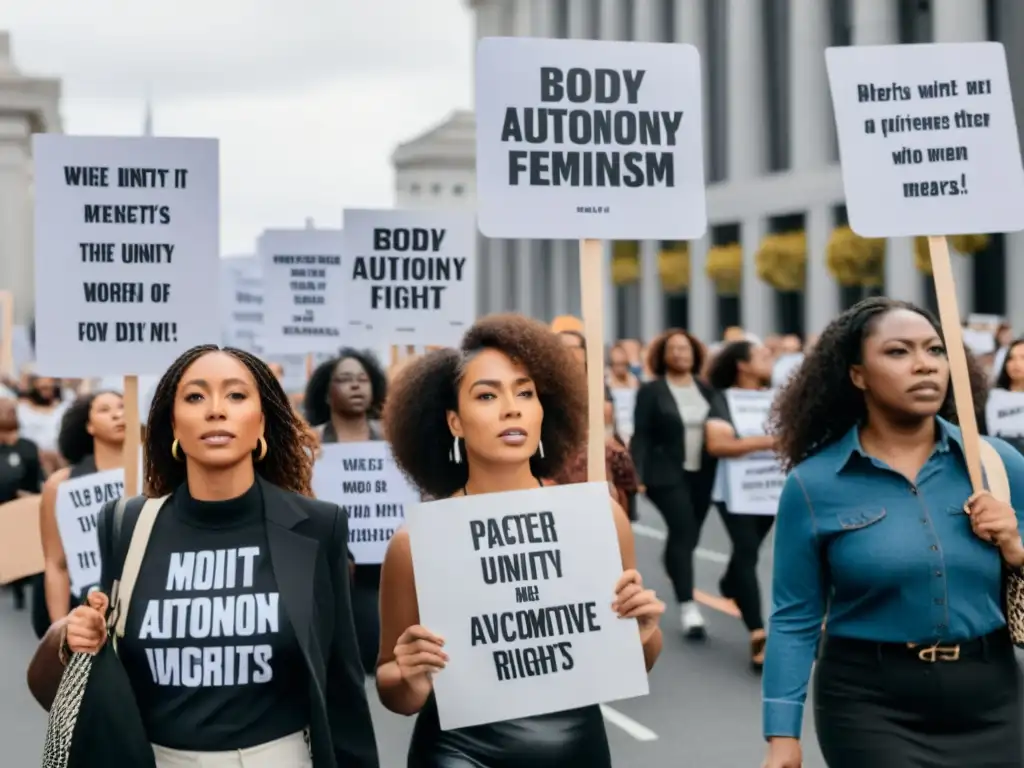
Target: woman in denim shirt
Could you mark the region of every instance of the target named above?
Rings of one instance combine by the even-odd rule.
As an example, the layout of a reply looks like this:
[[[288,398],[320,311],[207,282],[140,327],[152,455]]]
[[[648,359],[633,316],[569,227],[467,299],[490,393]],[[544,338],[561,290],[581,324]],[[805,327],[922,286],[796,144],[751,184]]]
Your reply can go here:
[[[1018,512],[988,494],[972,495],[960,430],[955,426],[949,367],[939,325],[925,310],[903,302],[879,298],[863,301],[834,320],[776,403],[773,420],[781,455],[790,472],[780,500],[776,526],[772,608],[763,683],[765,736],[770,743],[766,768],[799,768],[803,705],[824,619],[828,630],[814,674],[815,729],[823,755],[830,768],[1019,768],[1023,765],[1021,681],[1001,602],[1002,568],[1024,565]],[[987,437],[1005,464],[1014,501],[1024,502],[1024,458],[1003,441]]]

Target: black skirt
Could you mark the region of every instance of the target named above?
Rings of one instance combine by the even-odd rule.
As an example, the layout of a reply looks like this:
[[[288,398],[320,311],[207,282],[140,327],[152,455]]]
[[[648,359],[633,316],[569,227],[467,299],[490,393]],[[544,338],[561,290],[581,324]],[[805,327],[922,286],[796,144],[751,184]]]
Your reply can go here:
[[[1024,746],[1021,672],[1006,630],[960,645],[959,660],[923,661],[919,656],[920,650],[897,644],[880,644],[829,636],[814,675],[815,726],[820,747],[828,768],[1024,768]]]

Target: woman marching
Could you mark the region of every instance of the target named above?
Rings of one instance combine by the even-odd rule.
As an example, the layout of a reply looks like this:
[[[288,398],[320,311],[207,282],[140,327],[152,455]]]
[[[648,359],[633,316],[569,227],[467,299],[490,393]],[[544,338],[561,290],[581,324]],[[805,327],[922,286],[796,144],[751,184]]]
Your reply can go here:
[[[765,389],[772,378],[772,357],[767,347],[746,341],[728,343],[718,354],[709,371],[708,382],[716,390],[706,426],[707,451],[716,458],[728,460],[772,450],[776,441],[772,436],[739,436],[730,410],[727,392],[731,390],[755,391]],[[770,515],[740,514],[730,511],[724,502],[715,502],[732,544],[732,552],[726,571],[719,583],[721,596],[734,600],[750,636],[750,663],[755,672],[763,668],[766,639],[757,566],[761,545],[773,526],[774,517]]]
[[[346,348],[341,350],[338,357],[323,363],[315,370],[309,381],[303,402],[307,419],[314,427],[322,444],[384,440],[379,417],[386,397],[387,379],[379,362],[371,353]],[[352,587],[352,607],[363,668],[368,676],[375,672],[379,641],[379,621],[378,606],[381,565],[356,563],[353,570]]]
[[[557,471],[585,440],[587,405],[584,375],[558,337],[538,322],[514,315],[498,315],[479,320],[467,333],[459,351],[441,350],[415,360],[394,383],[384,417],[397,462],[422,491],[436,499],[536,488]],[[409,768],[611,768],[610,754],[601,713],[597,705],[564,712],[441,732],[431,679],[447,662],[442,640],[420,624],[408,531],[399,529],[388,546],[381,582],[381,643],[376,680],[382,703],[393,712],[419,715],[409,751]],[[662,647],[658,621],[664,607],[651,590],[645,589],[635,568],[635,554],[631,528],[623,511],[612,504],[624,570],[617,584],[608,586],[620,617],[637,620],[648,669],[652,667]]]
[[[173,363],[157,385],[147,422],[145,475],[147,495],[160,503],[127,611],[125,630],[116,647],[132,687],[158,767],[272,765],[287,768],[378,768],[378,759],[352,620],[347,555],[347,519],[337,506],[311,499],[312,454],[309,436],[274,375],[262,361],[240,350],[201,346],[189,350]],[[30,667],[30,687],[44,705],[53,699],[53,667],[70,653],[96,653],[106,641],[104,615],[91,605],[76,608],[48,632]],[[105,593],[121,574],[124,552],[113,546],[114,503],[99,513],[99,536]],[[118,541],[130,536],[147,512],[140,498],[128,501]]]
[[[773,424],[783,462],[790,473],[781,496],[776,524],[772,611],[763,682],[764,736],[770,741],[767,768],[799,768],[804,700],[823,620],[827,617],[827,634],[814,672],[815,726],[820,747],[829,768],[1020,768],[1024,763],[1021,734],[1023,714],[1021,677],[1001,602],[1003,569],[1024,565],[1018,511],[987,493],[973,494],[950,390],[950,368],[939,324],[926,311],[907,303],[877,297],[862,301],[833,321],[775,404]],[[985,438],[1004,462],[1013,500],[1024,501],[1024,458],[999,438]],[[975,399],[984,401],[983,378],[974,372]]]
[[[110,390],[80,397],[67,408],[62,419],[58,440],[59,453],[69,465],[50,475],[43,488],[40,512],[40,527],[45,566],[40,585],[43,589],[36,589],[33,601],[33,623],[40,639],[51,624],[67,616],[75,600],[81,596],[72,593],[66,556],[57,520],[57,496],[60,485],[66,481],[99,472],[123,468],[125,431],[124,406],[121,394]]]
[[[634,433],[629,444],[642,489],[665,520],[667,531],[664,561],[679,606],[681,627],[685,638],[700,640],[706,637],[705,620],[694,599],[694,554],[711,502],[716,460],[707,453],[705,442],[705,426],[714,394],[698,377],[704,363],[704,349],[696,338],[682,329],[669,329],[651,343],[648,353],[648,365],[656,378],[642,385],[637,393],[634,417]]]

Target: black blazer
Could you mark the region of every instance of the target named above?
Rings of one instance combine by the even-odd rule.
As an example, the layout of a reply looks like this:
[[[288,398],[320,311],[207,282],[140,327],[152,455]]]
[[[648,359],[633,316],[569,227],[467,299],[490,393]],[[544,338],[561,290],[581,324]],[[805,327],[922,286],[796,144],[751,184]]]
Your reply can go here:
[[[648,487],[664,487],[687,483],[684,465],[686,460],[683,422],[675,400],[664,377],[641,385],[637,393],[634,414],[634,433],[630,440],[630,451],[642,484]],[[710,406],[714,403],[715,391],[695,377],[697,388]],[[705,451],[702,456],[701,475],[713,472],[715,460]]]
[[[310,723],[312,756],[314,768],[380,768],[352,615],[347,557],[348,519],[338,506],[289,492],[259,478],[264,501],[269,550],[282,606],[295,631],[309,673]],[[137,497],[127,504],[122,528],[115,548],[111,531],[115,501],[105,505],[98,518],[98,536],[102,560],[102,586],[107,595],[114,579],[120,574],[130,537],[145,499]]]

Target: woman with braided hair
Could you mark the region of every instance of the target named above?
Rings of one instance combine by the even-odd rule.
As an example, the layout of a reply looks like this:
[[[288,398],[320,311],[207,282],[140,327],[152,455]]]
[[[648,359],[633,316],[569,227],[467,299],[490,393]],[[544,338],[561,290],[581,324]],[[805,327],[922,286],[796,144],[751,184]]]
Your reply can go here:
[[[378,768],[378,759],[353,624],[347,558],[347,517],[336,505],[311,499],[312,438],[267,364],[246,352],[209,345],[191,348],[174,362],[157,385],[147,422],[145,481],[146,497],[160,500],[156,506],[141,498],[127,501],[120,526],[114,526],[115,503],[107,504],[97,517],[104,594],[121,576],[127,545],[137,524],[153,523],[127,610],[124,633],[115,646],[132,686],[158,768],[200,764],[214,767],[243,764],[325,768]],[[43,704],[52,699],[50,668],[74,652],[96,653],[106,641],[105,596],[92,595],[88,606],[79,607],[55,626],[61,640],[54,644],[51,630],[33,661],[29,684]]]
[[[985,492],[973,494],[950,386],[950,367],[940,325],[924,308],[884,297],[862,301],[833,321],[775,402],[772,424],[778,452],[789,474],[780,498],[776,523],[771,615],[763,679],[763,734],[770,744],[766,768],[798,768],[802,763],[800,741],[804,702],[824,619],[828,630],[814,669],[816,736],[829,768],[1021,768],[1024,764],[1020,728],[1024,714],[1021,678],[1001,600],[1003,569],[1024,566],[1024,548],[1019,530],[1024,505],[1024,458],[1001,439],[984,438],[1003,462],[1017,509]],[[976,402],[984,403],[984,378],[973,372]]]

